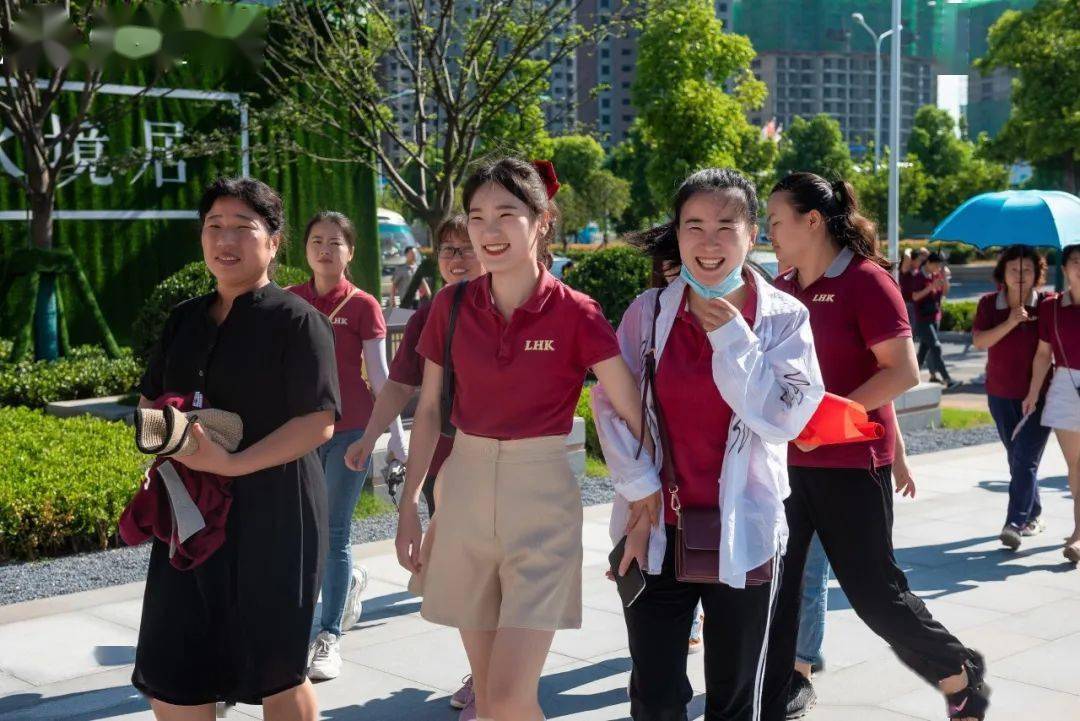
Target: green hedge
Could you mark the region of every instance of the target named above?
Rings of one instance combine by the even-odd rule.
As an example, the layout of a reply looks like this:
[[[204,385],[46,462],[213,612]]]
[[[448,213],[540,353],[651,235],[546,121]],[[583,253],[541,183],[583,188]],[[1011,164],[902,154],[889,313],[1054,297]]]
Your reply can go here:
[[[0,562],[97,549],[118,545],[117,522],[124,507],[137,489],[148,464],[146,457],[136,451],[130,426],[93,418],[57,419],[37,410],[22,408],[0,408]]]
[[[952,265],[967,265],[975,256],[975,250],[970,247],[961,247],[949,251],[947,262]]]
[[[128,393],[135,388],[141,375],[141,366],[128,349],[123,349],[121,358],[111,360],[99,346],[78,346],[70,354],[55,361],[33,361],[28,359],[15,363],[0,363],[0,405],[41,408],[50,402]]]
[[[187,265],[158,284],[136,315],[131,332],[134,356],[144,363],[158,338],[172,308],[185,300],[214,291],[215,281],[204,262],[198,261]],[[310,272],[285,265],[278,267],[275,277],[276,282],[283,286],[306,282],[310,277]]]
[[[947,301],[942,304],[942,314],[941,331],[949,331],[971,332],[978,301]]]
[[[570,286],[587,294],[599,303],[609,321],[617,326],[629,304],[644,290],[648,287],[651,279],[651,261],[636,249],[628,246],[614,246],[592,252],[578,260],[566,275],[566,281]]]
[[[602,460],[604,456],[594,421],[590,401],[590,386],[584,386],[576,408],[576,415],[582,417],[585,421],[585,427],[586,439],[585,446],[587,455]]]

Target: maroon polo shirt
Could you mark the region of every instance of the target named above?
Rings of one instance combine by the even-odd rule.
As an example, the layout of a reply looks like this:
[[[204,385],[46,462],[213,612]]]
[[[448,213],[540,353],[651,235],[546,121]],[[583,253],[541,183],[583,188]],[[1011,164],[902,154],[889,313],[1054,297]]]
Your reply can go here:
[[[662,409],[668,435],[672,443],[671,452],[681,505],[688,508],[719,508],[721,488],[719,482],[722,470],[732,410],[720,394],[713,378],[712,367],[713,349],[704,329],[687,305],[687,288],[661,356],[656,375],[656,397]],[[753,284],[749,284],[750,293],[741,313],[752,328],[756,313],[757,297]],[[677,517],[671,507],[671,491],[665,483],[664,497],[665,524],[676,525]]]
[[[456,383],[452,423],[467,434],[505,440],[569,434],[587,369],[598,363],[621,354],[615,333],[596,302],[584,294],[570,289],[541,266],[539,281],[531,296],[506,321],[495,306],[491,292],[491,274],[485,275],[469,283],[459,308],[452,346]],[[443,366],[444,344],[453,297],[453,288],[445,288],[437,296],[419,342],[418,353],[428,360]]]
[[[424,359],[417,351],[417,346],[422,332],[430,315],[432,304],[428,303],[415,311],[408,319],[402,337],[389,368],[389,379],[405,385],[419,387],[423,382]]]
[[[776,279],[776,287],[796,297],[808,308],[816,351],[826,390],[834,394],[847,397],[881,369],[871,348],[879,343],[896,338],[911,338],[911,331],[903,299],[897,283],[887,271],[868,259],[856,256],[848,249],[843,249],[823,275],[804,289],[800,286],[795,269]],[[788,450],[788,464],[792,466],[865,469],[892,464],[895,444],[895,416],[892,403],[869,412],[869,420],[882,424],[885,430],[883,438],[866,443],[827,445],[805,453],[792,444]]]
[[[389,368],[389,379],[407,386],[419,387],[422,383],[425,359],[416,351],[420,336],[430,315],[432,304],[429,302],[422,305],[408,320],[402,337]],[[442,465],[452,449],[453,439],[440,434],[433,455],[427,475],[431,477],[437,476]]]
[[[915,308],[915,320],[919,322],[940,322],[942,315],[941,307],[943,295],[943,291],[934,291],[918,300],[912,297],[911,301]],[[940,273],[929,275],[920,270],[913,275],[911,283],[911,294],[924,290],[937,278],[941,277]]]
[[[913,302],[912,297],[912,292],[915,276],[915,272],[907,271],[909,272],[899,272],[899,285],[902,297],[905,302]]]
[[[1030,296],[1030,302],[1024,306],[1032,320],[1018,325],[988,350],[985,387],[988,395],[1007,399],[1022,400],[1027,395],[1031,379],[1033,361],[1039,342],[1038,307],[1047,294],[1033,292]],[[1006,293],[1002,290],[984,295],[979,300],[973,324],[973,331],[988,331],[1007,321],[1011,312]]]
[[[335,426],[335,432],[360,429],[367,425],[375,401],[370,388],[363,376],[363,341],[386,337],[386,325],[379,302],[371,295],[360,289],[341,309],[331,321],[335,338],[335,347],[341,399],[341,417]],[[335,288],[323,295],[318,295],[313,280],[287,289],[304,299],[325,315],[329,315],[356,286],[344,278]]]
[[[1050,344],[1053,350],[1054,361],[1057,366],[1071,368],[1075,370],[1080,369],[1080,304],[1072,302],[1070,292],[1045,298],[1040,304],[1038,311],[1039,316],[1038,325],[1039,339]]]

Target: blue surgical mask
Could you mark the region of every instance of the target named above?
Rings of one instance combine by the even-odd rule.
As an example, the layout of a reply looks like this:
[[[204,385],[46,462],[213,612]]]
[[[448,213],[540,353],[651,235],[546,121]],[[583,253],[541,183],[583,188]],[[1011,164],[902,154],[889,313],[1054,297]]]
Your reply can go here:
[[[741,274],[742,269],[741,265],[734,268],[719,284],[708,286],[701,283],[694,277],[688,268],[687,264],[683,263],[680,275],[698,295],[706,299],[722,298],[740,288],[744,283]]]

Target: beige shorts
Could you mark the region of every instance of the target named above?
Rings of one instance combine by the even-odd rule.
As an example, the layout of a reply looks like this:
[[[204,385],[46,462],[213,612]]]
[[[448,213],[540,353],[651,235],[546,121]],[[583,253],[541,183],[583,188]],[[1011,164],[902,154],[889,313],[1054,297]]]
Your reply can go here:
[[[436,483],[436,514],[423,545],[421,575],[414,577],[409,589],[423,597],[421,616],[434,623],[469,630],[493,630],[501,627],[540,630],[572,629],[581,627],[582,508],[579,485],[570,470],[564,437],[554,436],[507,441],[472,436],[458,432],[452,453],[442,467]]]

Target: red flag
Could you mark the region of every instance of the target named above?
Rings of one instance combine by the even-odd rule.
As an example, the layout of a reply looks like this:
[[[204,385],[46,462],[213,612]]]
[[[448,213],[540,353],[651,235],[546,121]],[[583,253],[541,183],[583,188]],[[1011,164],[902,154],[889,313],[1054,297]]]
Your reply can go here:
[[[879,423],[870,421],[864,407],[857,403],[846,398],[830,393],[826,393],[821,403],[795,442],[797,446],[805,450],[824,445],[855,443],[875,440],[884,436],[884,427]]]

